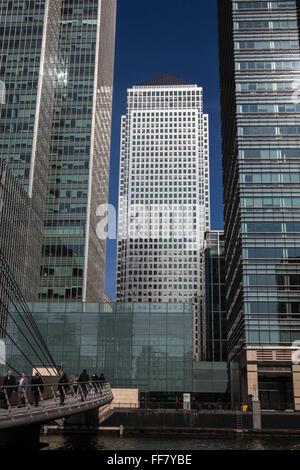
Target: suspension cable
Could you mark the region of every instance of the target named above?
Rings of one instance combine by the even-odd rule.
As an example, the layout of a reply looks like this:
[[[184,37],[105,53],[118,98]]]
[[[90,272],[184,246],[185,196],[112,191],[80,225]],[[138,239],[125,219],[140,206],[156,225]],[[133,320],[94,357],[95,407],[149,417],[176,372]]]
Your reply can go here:
[[[47,361],[50,359],[51,363],[58,372],[58,369],[52,356],[38,328],[28,307],[26,303],[23,298],[21,293],[10,271],[10,269],[0,249],[0,253],[2,261],[6,266],[6,271],[2,271],[5,278],[7,280],[6,274],[8,274],[12,283],[8,283],[11,289],[15,295],[23,310],[31,326],[40,340],[43,346],[46,351],[47,355],[46,355],[34,336],[18,310],[15,303],[11,298],[8,292],[7,296],[15,307],[18,314],[32,337],[45,357]]]
[[[11,299],[11,294],[6,286],[2,282],[2,286],[8,298],[15,307],[16,311],[40,350],[48,362],[51,358],[51,364],[55,369],[58,373],[58,368],[55,363],[47,347],[45,342],[42,337],[32,316],[31,313],[26,304],[23,300],[16,283],[8,281],[12,281],[9,267],[6,262],[0,249],[0,257],[3,264],[8,268],[4,271],[3,267],[4,266],[0,265],[0,270],[6,282],[16,296],[19,304],[23,307],[23,311],[28,319],[30,325],[36,333],[40,340],[44,346],[44,350],[40,345],[32,332],[29,328],[18,308],[15,302]],[[22,335],[25,339],[37,357],[41,362],[51,376],[52,375],[47,366],[41,358],[33,346],[26,337],[23,332],[19,325],[12,316],[9,311],[7,307],[5,307],[6,312],[10,317],[20,331]],[[23,353],[20,349],[16,344],[11,338],[12,342],[17,346],[21,353]],[[30,360],[26,357],[30,364],[34,367]],[[45,349],[48,354],[48,358],[45,351]],[[5,330],[6,334],[7,334],[6,328]]]

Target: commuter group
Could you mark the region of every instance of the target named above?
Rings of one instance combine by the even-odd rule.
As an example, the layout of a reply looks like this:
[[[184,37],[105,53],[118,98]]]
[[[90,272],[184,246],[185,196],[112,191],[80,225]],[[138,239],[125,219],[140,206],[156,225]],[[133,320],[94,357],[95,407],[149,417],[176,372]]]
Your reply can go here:
[[[103,392],[103,388],[105,384],[105,378],[102,372],[100,376],[95,373],[90,377],[85,368],[80,375],[76,374],[70,380],[65,372],[58,378],[52,378],[51,383],[45,384],[40,374],[36,372],[32,378],[27,377],[24,371],[18,379],[13,375],[11,370],[8,371],[0,387],[0,406],[2,402],[2,408],[7,409],[15,404],[20,408],[32,404],[36,407],[40,405],[44,398],[44,392],[46,387],[48,388],[47,393],[47,399],[52,398],[59,398],[59,405],[63,407],[67,395],[72,395],[82,401],[86,400],[88,396],[93,395],[101,396]]]

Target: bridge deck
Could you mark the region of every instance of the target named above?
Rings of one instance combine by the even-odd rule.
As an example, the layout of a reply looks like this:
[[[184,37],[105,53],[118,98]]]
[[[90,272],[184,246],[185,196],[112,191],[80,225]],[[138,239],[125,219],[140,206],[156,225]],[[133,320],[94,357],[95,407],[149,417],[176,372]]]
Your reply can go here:
[[[28,404],[23,407],[12,407],[8,410],[0,409],[0,430],[16,427],[24,426],[32,424],[42,424],[57,419],[88,411],[109,404],[113,399],[113,395],[110,386],[105,387],[101,396],[97,395],[88,395],[84,401],[82,401],[80,395],[74,396],[70,395],[66,395],[64,405],[60,405],[60,399],[56,398],[45,400],[40,403],[38,407]]]

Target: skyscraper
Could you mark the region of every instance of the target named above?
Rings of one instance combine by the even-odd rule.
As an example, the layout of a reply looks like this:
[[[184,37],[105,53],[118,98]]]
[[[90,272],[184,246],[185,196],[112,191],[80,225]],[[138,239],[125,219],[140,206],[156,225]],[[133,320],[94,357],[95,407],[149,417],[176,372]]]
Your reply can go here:
[[[199,295],[200,289],[199,267],[204,233],[210,226],[209,197],[209,169],[208,116],[203,113],[203,99],[202,88],[169,74],[163,74],[127,90],[127,115],[122,117],[118,236],[117,277],[116,299],[120,302],[185,302],[192,301]]]
[[[46,216],[45,215],[43,256],[39,294],[40,299],[90,301],[102,301],[104,294],[105,259],[105,241],[98,238],[96,232],[98,218],[97,211],[98,205],[107,204],[109,165],[115,30],[116,0],[64,0],[61,13],[59,43],[59,52],[60,78],[63,86],[56,92],[55,109],[52,130]]]
[[[299,157],[300,153],[300,103],[299,99],[300,79],[299,28],[298,18],[299,2],[294,0],[271,1],[219,0],[219,22],[223,155],[226,280],[227,284],[228,332],[227,344],[231,370],[232,402],[237,405],[258,392],[264,408],[286,408],[292,406],[300,410],[300,361],[295,360],[299,346],[295,342],[300,339],[300,185]]]
[[[65,300],[102,300],[104,292],[105,252],[105,240],[97,238],[98,206],[107,204],[114,52],[116,0],[91,0],[83,3],[78,0],[8,1],[1,0],[1,59],[0,70],[1,100],[0,155],[29,196],[30,210],[30,223],[28,227],[25,263],[25,275],[30,279],[31,295],[27,300],[34,300],[40,283],[39,295],[40,299]]]
[[[1,102],[0,145],[0,158],[5,160],[9,168],[28,194],[30,209],[29,217],[30,221],[27,234],[27,255],[24,259],[25,265],[25,275],[30,281],[27,301],[34,299],[37,292],[42,243],[42,227],[46,195],[52,118],[55,90],[58,85],[57,61],[59,26],[59,20],[61,12],[61,0],[22,1],[18,0],[7,1],[1,0],[0,5],[0,23],[1,27],[0,44],[1,54],[0,73],[1,87],[4,91]]]

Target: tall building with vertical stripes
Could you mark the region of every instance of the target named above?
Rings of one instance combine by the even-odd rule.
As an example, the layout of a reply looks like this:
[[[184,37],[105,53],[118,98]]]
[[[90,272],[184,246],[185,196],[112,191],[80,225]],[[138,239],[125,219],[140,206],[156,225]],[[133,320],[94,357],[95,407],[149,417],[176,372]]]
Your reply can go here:
[[[210,226],[209,187],[209,144],[208,115],[203,113],[203,88],[169,74],[163,74],[127,90],[127,115],[122,117],[118,233],[117,276],[116,299],[120,302],[190,302],[195,300],[200,293],[200,264],[204,233]]]
[[[108,203],[108,190],[113,77],[116,5],[116,0],[64,0],[61,13],[59,39],[59,53],[60,75],[62,86],[57,90],[52,128],[46,208],[43,235],[43,257],[41,265],[39,296],[40,300],[79,301],[102,301],[104,294],[105,268],[105,240],[98,238],[96,231],[99,218],[97,214],[97,207]]]
[[[0,78],[4,92],[1,101],[0,146],[0,158],[6,162],[8,168],[28,195],[30,208],[30,222],[27,233],[27,255],[25,259],[25,275],[30,281],[26,296],[30,299],[36,298],[39,279],[39,270],[42,248],[42,231],[48,174],[53,108],[56,89],[58,85],[57,63],[61,5],[61,0],[22,1],[18,0],[5,1],[1,0],[0,5]]]
[[[237,406],[251,395],[260,398],[263,408],[300,410],[300,301],[300,100],[299,0],[274,1],[219,0],[219,22],[223,156],[226,284],[227,288],[227,348],[231,371],[232,401]]]
[[[30,280],[25,296],[26,300],[53,300],[102,301],[104,294],[105,260],[105,241],[97,237],[98,207],[107,204],[111,122],[116,6],[116,0],[91,0],[83,2],[76,0],[0,0],[0,89],[1,93],[0,158],[6,162],[8,170],[27,194],[30,208],[29,223],[26,234],[25,277]]]

